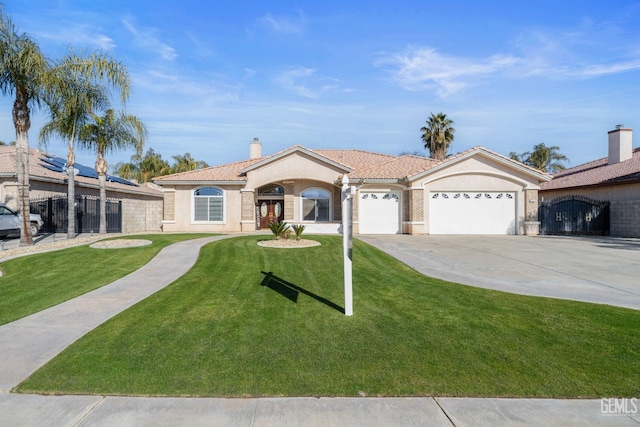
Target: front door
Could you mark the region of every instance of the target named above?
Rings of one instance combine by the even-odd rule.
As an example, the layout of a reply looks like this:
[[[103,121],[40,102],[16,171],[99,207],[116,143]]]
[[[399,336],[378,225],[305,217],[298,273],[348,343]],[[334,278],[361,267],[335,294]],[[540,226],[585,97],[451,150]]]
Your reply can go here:
[[[260,200],[258,203],[258,209],[260,225],[260,229],[266,229],[270,223],[275,222],[283,221],[284,217],[283,200]]]

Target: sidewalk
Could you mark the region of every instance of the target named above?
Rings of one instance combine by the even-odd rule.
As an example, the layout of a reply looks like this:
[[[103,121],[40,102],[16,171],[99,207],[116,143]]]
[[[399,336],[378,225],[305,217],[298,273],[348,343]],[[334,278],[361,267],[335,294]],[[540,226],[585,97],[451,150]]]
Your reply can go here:
[[[275,426],[414,426],[423,425],[446,426],[549,425],[582,426],[587,425],[640,427],[640,415],[636,412],[626,416],[597,400],[445,398],[274,398],[221,399],[217,398],[159,398],[103,396],[48,396],[11,394],[10,390],[66,347],[103,322],[164,287],[188,271],[195,262],[201,247],[208,242],[234,236],[216,236],[177,243],[165,248],[149,263],[137,271],[111,284],[54,307],[0,327],[0,426],[114,426],[152,425],[157,426],[192,425]],[[635,404],[640,410],[640,402],[627,400],[626,412],[633,412]]]

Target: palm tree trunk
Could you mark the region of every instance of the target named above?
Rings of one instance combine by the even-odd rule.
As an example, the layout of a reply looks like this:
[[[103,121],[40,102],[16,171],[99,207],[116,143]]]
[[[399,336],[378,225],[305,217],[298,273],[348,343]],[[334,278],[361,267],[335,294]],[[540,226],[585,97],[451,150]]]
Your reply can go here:
[[[16,130],[16,170],[18,185],[18,209],[21,213],[21,223],[20,246],[28,246],[33,245],[33,240],[30,228],[29,180],[29,156],[28,133],[30,126],[30,113],[26,98],[20,89],[16,87],[16,98],[14,103],[12,112],[14,125]]]
[[[68,206],[67,239],[74,239],[76,236],[75,230],[76,226],[75,221],[76,217],[75,206],[75,175],[74,173],[75,159],[73,147],[73,140],[70,138],[69,145],[69,150],[67,156],[68,180]]]
[[[98,174],[99,179],[100,197],[100,209],[99,232],[101,234],[106,234],[107,230],[106,223],[106,175],[108,168],[107,163],[101,152],[100,154],[99,152],[95,167]]]

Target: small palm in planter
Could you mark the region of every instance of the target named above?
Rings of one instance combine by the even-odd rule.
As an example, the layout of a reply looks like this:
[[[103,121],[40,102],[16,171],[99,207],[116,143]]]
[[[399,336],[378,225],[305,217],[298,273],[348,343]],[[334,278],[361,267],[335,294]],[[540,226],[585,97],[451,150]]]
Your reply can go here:
[[[295,233],[295,237],[296,241],[299,241],[301,238],[303,232],[306,227],[305,225],[299,224],[295,224],[290,227],[292,228],[294,233]]]
[[[290,227],[287,223],[280,221],[276,222],[273,222],[268,224],[269,227],[272,232],[277,240],[281,238],[286,237],[289,232],[290,234]]]

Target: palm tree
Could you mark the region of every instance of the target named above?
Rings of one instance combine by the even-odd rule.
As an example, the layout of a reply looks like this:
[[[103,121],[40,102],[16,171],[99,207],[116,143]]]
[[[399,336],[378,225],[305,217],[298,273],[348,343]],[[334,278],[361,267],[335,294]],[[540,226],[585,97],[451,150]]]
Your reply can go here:
[[[436,115],[432,113],[426,122],[427,126],[421,128],[422,135],[422,139],[424,143],[425,149],[429,150],[431,157],[437,160],[441,160],[445,159],[448,150],[454,138],[455,130],[452,126],[454,122],[446,117],[446,114],[441,112]]]
[[[31,108],[39,106],[42,102],[44,90],[47,85],[47,77],[50,65],[42,53],[37,43],[24,33],[19,34],[9,17],[0,9],[0,90],[5,95],[15,95],[12,111],[13,122],[16,132],[16,170],[18,185],[18,208],[22,214],[20,242],[20,246],[34,245],[30,227],[29,180],[29,149],[28,132],[31,126],[30,117]]]
[[[128,148],[134,148],[137,154],[141,155],[147,133],[145,126],[137,117],[121,112],[116,112],[112,109],[107,109],[103,116],[92,114],[91,121],[81,128],[79,134],[79,143],[82,147],[95,151],[97,155],[95,169],[98,174],[100,190],[100,218],[99,233],[106,234],[106,177],[108,165],[104,157],[106,153]]]
[[[171,173],[176,173],[189,171],[208,167],[207,163],[203,161],[196,161],[188,152],[183,155],[175,155],[171,157],[174,159],[174,164],[171,169]]]
[[[65,56],[52,69],[53,83],[47,94],[47,102],[50,114],[50,121],[40,130],[40,140],[45,144],[52,135],[58,135],[68,140],[67,166],[68,180],[68,224],[67,238],[75,238],[75,183],[74,172],[75,160],[74,147],[79,131],[90,119],[92,112],[108,107],[109,103],[107,87],[100,83],[104,79],[109,86],[119,88],[121,93],[121,100],[125,101],[129,92],[129,78],[124,66],[114,60],[109,56],[100,52],[87,56],[79,56],[72,52]]]
[[[558,146],[547,147],[543,142],[539,144],[535,145],[532,151],[523,153],[519,155],[514,152],[510,152],[510,158],[514,159],[543,172],[552,174],[565,169],[565,166],[560,162],[565,162],[569,161],[568,157],[560,153]]]

